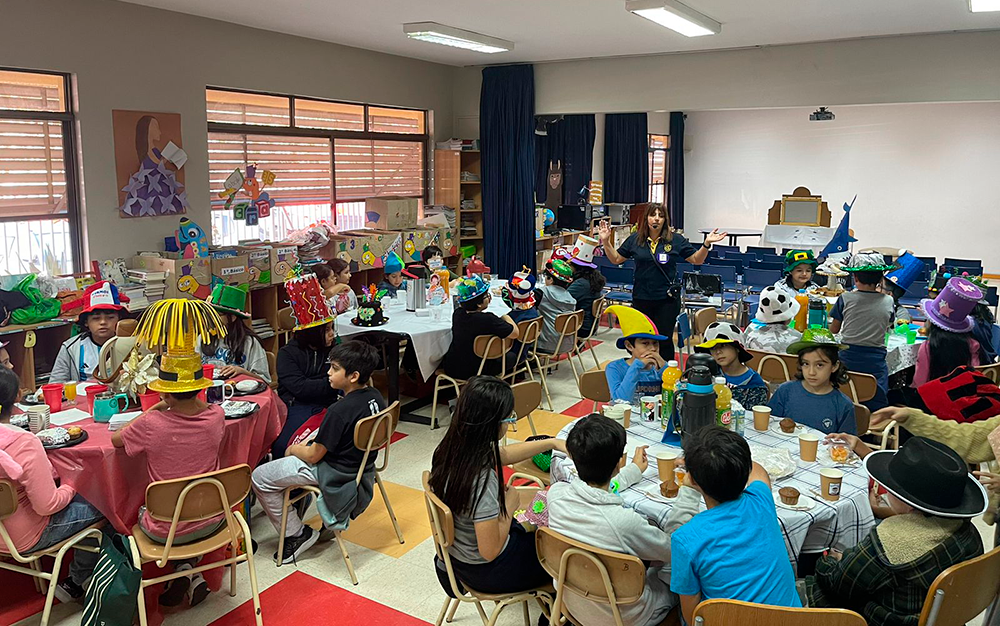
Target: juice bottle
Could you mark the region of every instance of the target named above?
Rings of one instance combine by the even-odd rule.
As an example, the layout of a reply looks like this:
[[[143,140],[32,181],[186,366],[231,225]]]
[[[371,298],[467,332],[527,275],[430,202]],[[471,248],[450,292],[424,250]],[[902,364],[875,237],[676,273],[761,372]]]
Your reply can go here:
[[[804,289],[800,289],[794,298],[799,304],[799,310],[794,319],[794,329],[802,333],[807,327],[807,323],[809,311],[809,299]]]
[[[681,371],[676,360],[669,360],[662,376],[661,428],[665,431],[675,408],[676,386],[682,375]]]
[[[718,425],[731,430],[732,413],[731,410],[732,394],[726,382],[725,378],[720,376],[714,379],[714,388],[716,396],[716,421]]]

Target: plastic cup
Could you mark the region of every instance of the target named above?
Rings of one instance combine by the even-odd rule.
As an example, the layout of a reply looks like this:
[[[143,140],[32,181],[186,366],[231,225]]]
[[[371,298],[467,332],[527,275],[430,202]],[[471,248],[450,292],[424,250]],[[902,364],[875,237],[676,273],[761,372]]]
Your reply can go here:
[[[679,487],[684,485],[685,478],[687,473],[686,468],[682,466],[674,466],[674,478],[675,482]]]
[[[108,391],[108,387],[105,385],[89,385],[86,389],[86,410],[93,415],[93,405],[95,397],[100,394]]]
[[[771,408],[764,405],[757,405],[752,407],[752,410],[754,418],[754,429],[762,432],[768,430],[771,416]]]
[[[655,457],[657,462],[657,468],[660,482],[666,482],[674,479],[674,468],[676,460],[681,454],[675,450],[664,450],[657,453]]]
[[[62,404],[63,384],[59,383],[51,383],[42,385],[41,389],[42,389],[44,401],[50,408],[51,412],[59,412],[62,408]]]
[[[203,377],[208,380],[212,380],[214,377],[214,372],[215,368],[214,364],[204,364],[202,370],[203,368]]]
[[[659,396],[642,396],[640,399],[640,406],[643,420],[648,422],[657,421],[659,418],[659,407],[661,399]]]
[[[65,396],[68,402],[75,402],[77,395],[77,384],[69,384],[65,386],[64,391]]]
[[[805,432],[799,436],[800,453],[800,457],[803,461],[810,462],[816,462],[819,438],[819,436],[813,433]]]
[[[159,392],[149,391],[139,396],[141,411],[147,411],[160,401],[161,397]]]
[[[840,470],[831,468],[825,468],[820,471],[821,486],[820,493],[822,498],[831,501],[839,500],[844,472]]]

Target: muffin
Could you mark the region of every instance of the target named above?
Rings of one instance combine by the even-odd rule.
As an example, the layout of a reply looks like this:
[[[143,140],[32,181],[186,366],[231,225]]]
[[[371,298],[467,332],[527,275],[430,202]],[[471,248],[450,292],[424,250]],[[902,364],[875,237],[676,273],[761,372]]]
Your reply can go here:
[[[782,487],[778,492],[781,502],[784,504],[793,506],[797,504],[801,493],[796,489],[791,487]]]
[[[679,486],[672,481],[669,481],[661,483],[660,488],[661,493],[664,497],[669,498],[673,498],[677,496],[679,491]]]
[[[788,418],[784,418],[780,420],[779,425],[782,432],[792,434],[795,430],[796,424],[793,419]]]
[[[75,440],[81,437],[83,433],[82,427],[75,426],[71,426],[67,428],[67,432],[69,436],[70,440]]]

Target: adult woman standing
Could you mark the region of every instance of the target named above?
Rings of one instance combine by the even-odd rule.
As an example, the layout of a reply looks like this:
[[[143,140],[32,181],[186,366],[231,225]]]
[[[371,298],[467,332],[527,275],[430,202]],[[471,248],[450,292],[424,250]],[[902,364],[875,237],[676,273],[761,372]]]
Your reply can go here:
[[[704,262],[711,245],[724,239],[728,235],[714,230],[707,235],[701,247],[696,247],[681,234],[672,232],[666,210],[662,204],[650,203],[637,225],[636,229],[617,250],[611,240],[611,230],[606,220],[599,223],[598,234],[607,258],[618,266],[630,258],[635,261],[632,305],[652,319],[660,334],[668,337],[667,341],[660,342],[660,354],[666,361],[674,358],[673,332],[680,309],[680,286],[677,275],[676,266],[679,258],[698,266]]]

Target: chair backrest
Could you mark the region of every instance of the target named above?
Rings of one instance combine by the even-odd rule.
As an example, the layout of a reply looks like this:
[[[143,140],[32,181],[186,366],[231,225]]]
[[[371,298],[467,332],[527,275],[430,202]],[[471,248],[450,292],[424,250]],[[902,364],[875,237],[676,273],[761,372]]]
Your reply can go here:
[[[699,626],[721,626],[735,624],[742,626],[800,626],[804,624],[811,626],[866,626],[867,622],[860,614],[845,609],[789,608],[756,604],[734,600],[714,599],[701,602],[694,610],[695,623]]]
[[[540,336],[540,331],[542,322],[542,318],[538,317],[530,320],[523,320],[517,324],[518,330],[518,341],[520,345],[515,363],[523,363],[522,357],[528,351],[534,351],[537,347],[537,342]]]
[[[622,284],[626,285],[633,283],[634,271],[625,267],[609,266],[603,266],[598,269],[605,278],[608,283],[615,284]]]
[[[206,473],[182,478],[153,482],[147,486],[145,503],[148,513],[155,519],[169,522],[177,515],[178,522],[187,522],[208,519],[224,513],[243,501],[249,492],[251,469],[246,463]],[[219,485],[225,494],[225,502],[220,497]]]
[[[735,268],[735,274],[743,274],[744,270],[744,261],[739,258],[727,256],[726,258],[714,259],[710,262],[712,266],[727,266]]]
[[[1000,384],[1000,363],[994,363],[992,364],[976,366],[974,369],[996,383]]]
[[[754,246],[747,246],[746,252],[749,253],[753,252],[759,256],[765,255],[772,256],[777,256],[776,249],[772,247]]]
[[[945,257],[943,265],[947,266],[964,267],[969,268],[982,267],[983,263],[982,260],[965,259]]]
[[[450,509],[432,490],[429,484],[430,471],[424,471],[422,475],[422,481],[425,499],[436,555],[444,564],[452,591],[452,595],[457,598],[463,597],[462,589],[454,572],[448,549],[454,544],[455,536],[454,516]]]
[[[15,485],[10,480],[2,479],[0,482],[0,522],[14,514],[18,507],[18,498]]]
[[[607,298],[603,296],[594,300],[591,308],[591,312],[593,320],[592,327],[582,329],[581,336],[582,339],[590,339],[595,335],[600,324],[601,317],[603,316],[606,309],[610,304]]]
[[[474,341],[474,353],[481,359],[477,374],[481,374],[487,361],[491,359],[503,358],[502,369],[504,372],[506,368],[506,352],[503,340],[499,337],[490,335],[478,335]]]
[[[286,307],[279,310],[277,314],[277,318],[279,330],[286,331],[292,330],[296,324],[291,307]]]
[[[718,311],[713,307],[706,307],[698,310],[694,316],[694,322],[692,330],[694,334],[703,335],[710,324],[716,322],[718,318]]]
[[[387,466],[390,446],[392,437],[395,432],[399,422],[400,412],[400,404],[397,400],[381,411],[371,416],[359,420],[355,423],[354,434],[354,443],[355,447],[365,452],[355,481],[359,484],[370,455],[385,447],[381,466],[376,467],[377,471],[383,471]]]
[[[862,435],[868,432],[870,425],[871,412],[867,407],[862,404],[854,403],[854,410],[858,434]]]
[[[541,405],[542,391],[542,387],[540,381],[534,380],[526,380],[511,386],[514,396],[514,410],[518,420],[526,417]]]
[[[781,278],[781,272],[776,270],[766,269],[748,268],[744,273],[744,282],[748,285],[762,288],[773,284]]]
[[[276,355],[270,352],[265,352],[272,387],[277,387],[278,379],[276,367]]]
[[[703,274],[713,274],[721,276],[723,281],[728,282],[736,281],[736,268],[730,266],[705,264],[700,267]]]
[[[861,403],[873,399],[877,391],[877,380],[873,375],[857,372],[849,371],[848,374],[850,379],[847,388],[841,388],[841,391],[856,403]]]
[[[797,357],[793,355],[755,350],[747,350],[753,358],[746,365],[755,370],[766,382],[779,384],[793,379],[798,367]]]
[[[913,297],[927,297],[929,283],[925,280],[918,280],[913,282],[908,290],[908,295],[913,293]]]
[[[948,568],[937,576],[927,593],[919,620],[918,626],[946,626],[970,622],[993,602],[1000,590],[1000,546],[983,555]]]
[[[741,249],[737,246],[732,246],[726,245],[716,244],[711,247],[716,253],[724,257],[731,253],[739,254]]]
[[[779,272],[779,277],[783,267],[783,263],[776,261],[766,260],[768,261],[754,261],[750,263],[750,269],[765,269]]]
[[[611,395],[604,368],[596,370],[590,370],[581,374],[578,383],[579,389],[582,397],[595,402],[611,402]]]

